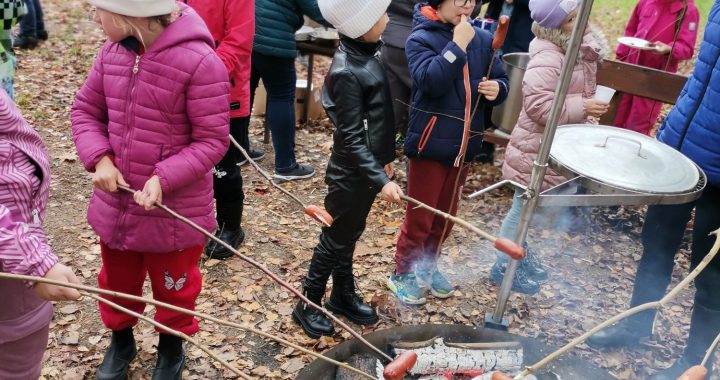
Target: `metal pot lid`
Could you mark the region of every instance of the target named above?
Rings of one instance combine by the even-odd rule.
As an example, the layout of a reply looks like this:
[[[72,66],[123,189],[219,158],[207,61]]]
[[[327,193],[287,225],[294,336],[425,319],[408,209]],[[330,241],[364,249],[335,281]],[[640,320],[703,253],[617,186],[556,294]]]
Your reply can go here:
[[[631,191],[661,194],[683,193],[693,190],[700,180],[699,169],[692,161],[676,150],[648,136],[629,130],[602,125],[574,124],[557,127],[550,155],[551,160],[577,174],[601,183]]]

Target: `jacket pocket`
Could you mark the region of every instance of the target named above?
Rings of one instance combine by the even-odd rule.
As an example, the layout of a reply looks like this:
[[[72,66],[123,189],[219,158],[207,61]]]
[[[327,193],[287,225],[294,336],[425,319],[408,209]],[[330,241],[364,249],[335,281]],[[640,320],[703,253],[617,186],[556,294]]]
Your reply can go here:
[[[428,141],[434,127],[437,121],[437,116],[433,115],[429,120],[421,135],[418,146],[418,153],[422,152],[426,145]]]

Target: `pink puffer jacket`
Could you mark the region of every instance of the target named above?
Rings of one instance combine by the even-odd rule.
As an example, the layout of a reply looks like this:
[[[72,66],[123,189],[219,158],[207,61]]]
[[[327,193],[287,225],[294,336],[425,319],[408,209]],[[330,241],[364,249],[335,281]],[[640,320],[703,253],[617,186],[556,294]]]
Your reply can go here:
[[[523,80],[523,107],[517,123],[511,135],[510,141],[506,149],[502,177],[527,185],[532,171],[533,163],[537,156],[542,135],[549,116],[564,59],[565,52],[557,45],[545,39],[535,38],[530,45],[529,52],[531,57]],[[580,53],[580,58],[574,69],[562,113],[558,125],[588,122],[583,103],[583,98],[591,98],[595,95],[596,84],[597,63],[600,57],[600,48],[592,33],[586,33]],[[543,191],[567,180],[548,168],[543,185]]]
[[[155,173],[160,178],[163,194],[163,203],[206,229],[213,230],[216,226],[213,214],[212,168],[225,155],[229,142],[229,86],[227,69],[214,52],[214,43],[202,19],[188,6],[180,3],[181,15],[164,30],[147,52],[140,56],[128,46],[136,40],[127,39],[119,43],[105,42],[85,83],[77,95],[71,114],[73,138],[80,158],[87,170],[91,172],[102,157],[110,155],[126,181],[135,189],[142,189],[146,181]],[[88,221],[99,236],[111,249],[147,252],[169,252],[203,244],[204,236],[158,209],[147,211],[137,205],[129,193],[108,193],[95,189],[88,209]]]

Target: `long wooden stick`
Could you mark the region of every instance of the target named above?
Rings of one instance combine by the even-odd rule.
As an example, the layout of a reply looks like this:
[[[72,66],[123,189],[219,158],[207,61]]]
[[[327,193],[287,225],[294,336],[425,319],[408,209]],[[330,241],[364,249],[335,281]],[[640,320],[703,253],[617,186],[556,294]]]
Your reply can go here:
[[[277,184],[268,173],[264,170],[251,158],[246,150],[236,141],[232,135],[229,136],[231,142],[240,152],[244,157],[256,170],[260,174],[274,187],[282,192],[304,208],[306,207],[305,203],[300,199],[296,196]]]
[[[700,365],[707,368],[707,363],[712,355],[717,346],[720,341],[720,334],[719,334],[707,350],[702,362]]]
[[[710,251],[690,274],[659,301],[651,302],[643,304],[625,311],[603,322],[594,328],[580,336],[561,348],[534,364],[528,367],[523,371],[513,378],[519,380],[543,367],[561,355],[583,342],[592,335],[621,320],[645,310],[660,308],[664,306],[676,296],[681,291],[687,287],[707,266],[716,255],[720,249],[720,229],[712,231],[711,235],[715,235],[716,240]]]
[[[71,288],[89,293],[102,294],[118,298],[126,299],[153,305],[200,318],[225,326],[239,329],[262,336],[281,344],[292,348],[321,360],[323,360],[340,367],[347,369],[367,378],[376,380],[376,377],[372,376],[345,363],[337,361],[321,354],[314,352],[281,338],[262,331],[247,325],[240,324],[217,318],[211,315],[187,309],[152,299],[90,286],[74,284],[33,276],[19,275],[0,272],[0,279],[4,279],[20,281],[27,281],[39,283],[44,283]]]
[[[246,262],[263,272],[274,281],[289,291],[311,307],[323,313],[377,355],[387,361],[392,362],[394,359],[378,348],[373,345],[348,325],[323,307],[313,302],[296,289],[290,284],[276,275],[259,262],[241,253],[236,249],[204,229],[195,223],[179,214],[161,203],[156,202],[155,206],[166,212],[181,221],[187,224],[200,233],[224,247]],[[118,185],[118,189],[135,194],[134,190],[124,186]]]
[[[174,330],[158,322],[153,320],[142,314],[132,311],[113,302],[93,294],[86,292],[82,292],[87,296],[97,301],[105,304],[115,309],[119,310],[132,316],[140,319],[156,327],[164,330],[170,334],[176,336],[185,340],[199,348],[236,375],[247,380],[252,380],[252,378],[239,370],[226,361],[219,357],[208,348],[186,334],[176,330]]]
[[[470,230],[483,238],[492,242],[495,242],[498,238],[487,232],[482,230],[468,222],[462,219],[440,210],[434,208],[426,204],[403,194],[400,198],[417,206],[433,213],[462,226]]]

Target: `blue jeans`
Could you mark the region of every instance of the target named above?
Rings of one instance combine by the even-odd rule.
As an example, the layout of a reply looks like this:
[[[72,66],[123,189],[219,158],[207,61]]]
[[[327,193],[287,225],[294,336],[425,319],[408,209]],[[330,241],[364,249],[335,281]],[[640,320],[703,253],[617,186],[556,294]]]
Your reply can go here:
[[[25,0],[27,10],[27,14],[21,19],[20,26],[19,35],[25,37],[37,37],[37,32],[45,30],[43,11],[39,0]]]
[[[525,190],[516,187],[513,197],[511,209],[508,212],[501,225],[499,233],[499,237],[504,237],[514,241],[520,221],[523,201],[521,197]],[[507,254],[497,251],[496,252],[497,259],[496,264],[502,264],[508,261]]]
[[[275,156],[275,171],[281,173],[294,169],[297,165],[295,155],[295,101],[296,79],[295,62],[293,58],[285,58],[275,57],[253,52],[252,57],[251,84],[251,104],[254,99],[254,95],[261,78],[268,95],[266,110],[266,121],[270,129]]]
[[[532,219],[534,225],[549,226],[553,226],[561,230],[568,230],[572,221],[570,218],[572,214],[571,208],[565,207],[537,207]],[[504,237],[514,241],[516,236],[521,217],[523,201],[521,197],[525,190],[517,187],[513,196],[513,200],[511,208],[502,223],[499,233],[499,237]],[[508,260],[508,256],[500,251],[496,251],[497,260],[495,264],[505,264]],[[574,194],[580,191],[577,187],[573,186],[562,190],[560,194]],[[527,239],[527,234],[523,239]]]

